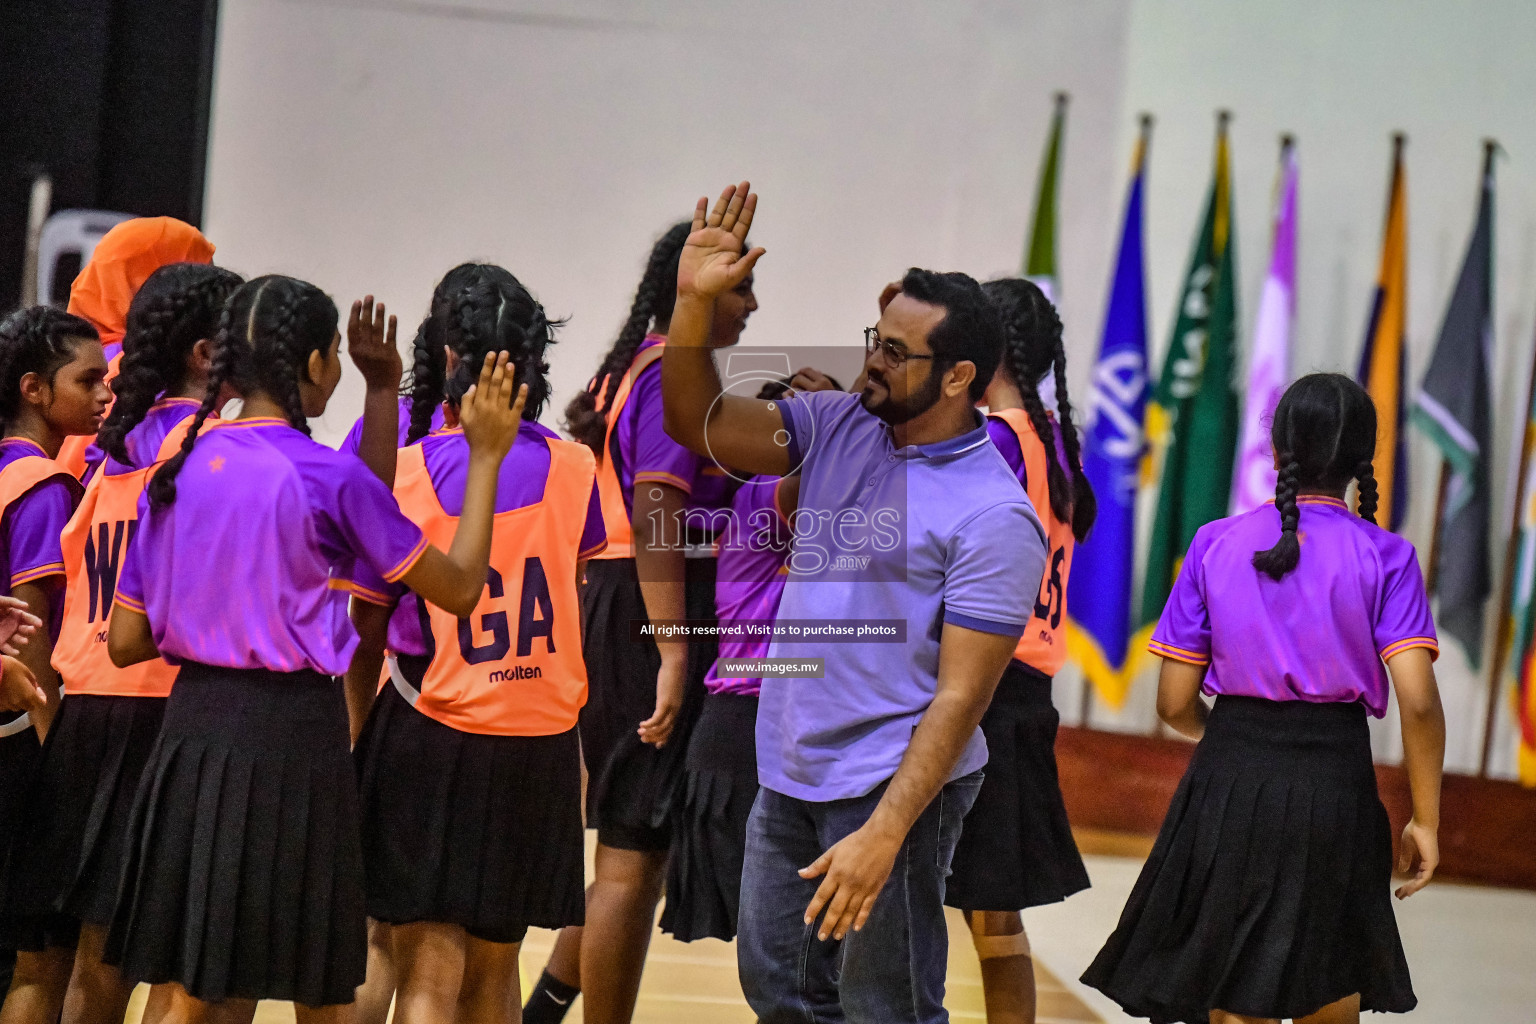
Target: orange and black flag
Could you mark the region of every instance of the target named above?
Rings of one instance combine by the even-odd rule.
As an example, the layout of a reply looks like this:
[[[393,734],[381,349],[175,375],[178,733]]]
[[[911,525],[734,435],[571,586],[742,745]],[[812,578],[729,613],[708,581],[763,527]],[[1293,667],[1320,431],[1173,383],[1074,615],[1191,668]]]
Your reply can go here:
[[[1359,370],[1359,379],[1374,401],[1378,418],[1378,440],[1373,466],[1379,489],[1378,521],[1395,531],[1399,529],[1406,514],[1408,478],[1405,421],[1407,411],[1405,402],[1407,278],[1406,179],[1403,157],[1405,138],[1401,133],[1394,136],[1392,173],[1380,265]]]

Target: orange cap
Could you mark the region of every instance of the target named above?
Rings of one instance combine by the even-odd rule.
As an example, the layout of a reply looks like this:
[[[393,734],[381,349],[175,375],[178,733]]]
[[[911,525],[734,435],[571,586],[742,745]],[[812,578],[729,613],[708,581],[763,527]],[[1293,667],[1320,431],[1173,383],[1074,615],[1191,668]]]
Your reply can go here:
[[[97,328],[104,345],[122,341],[130,302],[146,279],[161,266],[178,262],[211,263],[215,248],[196,228],[178,219],[163,216],[131,219],[118,224],[104,235],[71,287],[68,312],[83,317]]]

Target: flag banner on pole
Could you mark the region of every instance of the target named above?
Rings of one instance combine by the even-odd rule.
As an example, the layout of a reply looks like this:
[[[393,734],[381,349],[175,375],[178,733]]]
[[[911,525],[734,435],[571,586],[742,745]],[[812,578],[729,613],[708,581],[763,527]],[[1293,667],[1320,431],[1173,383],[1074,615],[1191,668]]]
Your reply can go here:
[[[1439,522],[1433,525],[1439,535],[1438,564],[1434,587],[1438,599],[1437,624],[1461,643],[1473,667],[1480,663],[1484,625],[1484,604],[1493,587],[1489,547],[1491,491],[1488,468],[1492,419],[1489,373],[1492,344],[1492,281],[1494,192],[1493,147],[1485,155],[1476,222],[1424,381],[1413,410],[1413,422],[1435,443],[1451,472]]]
[[[1373,466],[1379,491],[1378,522],[1398,532],[1406,515],[1408,479],[1404,400],[1405,380],[1407,276],[1406,178],[1403,157],[1404,136],[1395,136],[1389,199],[1378,276],[1363,347],[1358,378],[1375,403],[1378,419],[1378,441]]]
[[[1274,223],[1271,261],[1260,300],[1248,370],[1248,383],[1237,466],[1234,472],[1232,510],[1234,514],[1252,510],[1273,497],[1276,483],[1270,428],[1277,403],[1289,380],[1295,303],[1295,262],[1298,182],[1299,171],[1293,143],[1288,136],[1282,144]]]
[[[1532,401],[1522,425],[1522,463],[1525,472],[1520,486],[1520,502],[1516,510],[1519,530],[1509,613],[1512,628],[1508,664],[1514,679],[1514,711],[1519,733],[1517,761],[1520,781],[1527,786],[1536,786],[1536,456],[1536,400]]]
[[[1195,243],[1161,376],[1147,413],[1147,431],[1160,489],[1143,586],[1137,643],[1140,647],[1161,613],[1190,540],[1200,527],[1227,514],[1239,422],[1239,401],[1235,385],[1236,288],[1235,247],[1230,195],[1230,163],[1225,113],[1219,118],[1214,177],[1204,219]]]
[[[1098,500],[1098,516],[1089,537],[1077,545],[1068,586],[1068,654],[1082,669],[1099,698],[1114,708],[1121,706],[1143,652],[1130,648],[1139,465],[1144,451],[1143,423],[1148,387],[1142,204],[1150,118],[1143,121],[1123,216],[1122,230],[1098,358],[1093,371],[1091,406],[1082,453],[1083,468]]]

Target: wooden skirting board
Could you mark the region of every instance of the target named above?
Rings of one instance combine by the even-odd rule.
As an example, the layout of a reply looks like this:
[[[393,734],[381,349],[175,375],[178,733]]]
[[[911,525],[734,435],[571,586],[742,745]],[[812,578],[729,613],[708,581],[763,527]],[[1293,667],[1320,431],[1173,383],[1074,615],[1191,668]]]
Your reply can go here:
[[[1062,789],[1070,819],[1075,827],[1146,836],[1156,834],[1194,749],[1192,744],[1179,740],[1065,727],[1059,733],[1056,749]],[[1437,878],[1536,890],[1536,792],[1510,782],[1448,773],[1444,779],[1439,837],[1441,860]],[[1400,766],[1376,765],[1379,792],[1391,818],[1395,842],[1411,813],[1407,775]]]

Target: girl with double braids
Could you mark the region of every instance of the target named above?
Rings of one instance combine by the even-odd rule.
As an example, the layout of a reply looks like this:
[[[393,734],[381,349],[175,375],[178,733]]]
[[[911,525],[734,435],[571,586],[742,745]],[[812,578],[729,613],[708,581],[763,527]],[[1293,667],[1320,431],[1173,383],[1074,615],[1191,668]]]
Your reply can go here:
[[[318,287],[271,275],[241,285],[223,308],[203,400],[177,453],[152,475],[119,579],[108,635],[108,654],[120,669],[162,657],[180,668],[129,817],[127,857],[104,957],[129,979],[164,986],[171,1018],[196,1020],[247,1012],[258,998],[293,1000],[302,1020],[337,1020],[364,977],[365,915],[359,819],[342,682],[359,641],[346,612],[363,564],[379,579],[402,582],[452,614],[469,615],[485,586],[496,478],[522,412],[504,356],[487,358],[460,411],[471,456],[459,526],[446,553],[403,516],[390,492],[360,461],[310,440],[306,419],[322,414],[341,376],[337,308]],[[378,329],[352,335],[351,352],[372,397],[397,389],[401,362]],[[229,391],[243,399],[239,418],[208,425],[207,419]]]
[[[1445,727],[1431,662],[1439,650],[1415,550],[1405,539],[1376,526],[1372,459],[1377,437],[1377,410],[1353,378],[1315,373],[1293,383],[1275,409],[1272,432],[1278,476],[1275,504],[1207,524],[1196,533],[1149,646],[1163,660],[1157,706],[1164,723],[1199,742],[1118,927],[1082,978],[1138,1017],[1192,1023],[1293,1019],[1302,1024],[1357,1022],[1362,1010],[1408,1012],[1416,1003],[1389,897],[1393,847],[1388,818],[1377,793],[1366,719],[1386,714],[1389,675],[1399,706],[1413,814],[1402,836],[1398,870],[1416,872],[1395,894],[1402,900],[1427,885],[1438,863],[1437,832]],[[1359,482],[1358,515],[1344,501],[1351,480]]]
[[[364,707],[377,690],[384,641],[377,614],[389,616],[387,675],[357,744],[369,917],[388,926],[396,982],[395,1019],[403,1024],[453,1019],[510,1020],[518,1004],[518,952],[528,927],[558,928],[582,923],[584,861],[577,717],[588,688],[581,650],[578,584],[586,561],[605,546],[592,452],[583,445],[558,439],[534,422],[549,393],[546,352],[556,326],[520,281],[499,266],[474,265],[434,310],[422,331],[448,347],[436,406],[447,406],[444,426],[400,451],[393,489],[402,509],[433,540],[450,534],[463,511],[464,479],[472,455],[459,422],[462,398],[486,352],[506,351],[529,396],[514,453],[502,465],[497,487],[488,584],[472,615],[460,618],[428,605],[383,580],[364,580],[357,594],[376,593],[383,605],[353,604],[363,642],[348,677],[351,700]],[[411,421],[425,425],[430,413],[418,388]]]
[[[66,1015],[72,1020],[121,1018],[133,986],[100,958],[115,903],[128,816],[143,766],[157,735],[176,670],[159,659],[123,671],[112,664],[100,639],[107,626],[117,575],[151,466],[176,452],[207,388],[211,365],[210,349],[224,301],[242,282],[233,272],[198,263],[174,263],[153,271],[134,297],[128,313],[119,373],[111,382],[116,401],[96,437],[105,458],[86,486],[84,496],[60,539],[67,587],[52,661],[70,698],[61,703],[21,825],[8,870],[6,910],[26,916],[62,915],[80,923]]]
[[[675,224],[654,244],[627,320],[589,385],[565,409],[571,435],[597,452],[599,484],[608,548],[589,563],[583,595],[583,651],[591,689],[579,722],[587,774],[586,823],[597,831],[596,877],[587,890],[586,927],[562,931],[548,967],[524,1008],[526,1024],[559,1021],[579,989],[588,1019],[621,1022],[631,1019],[665,876],[676,802],[680,798],[689,734],[704,700],[703,678],[717,654],[714,642],[656,642],[632,636],[631,621],[714,620],[715,574],[713,517],[729,505],[731,479],[724,470],[673,441],[662,427],[660,364],[676,296],[678,260],[691,226]],[[711,345],[734,346],[756,305],[750,276],[717,303]]]
[[[944,902],[965,912],[981,967],[987,1015],[994,1022],[1034,1021],[1036,1004],[1033,965],[1020,911],[1026,908],[1058,902],[1090,885],[1072,835],[1060,788],[1054,751],[1059,716],[1052,702],[1052,679],[1066,660],[1066,594],[1075,543],[1085,539],[1096,517],[1096,499],[1084,473],[1067,385],[1061,321],[1052,303],[1036,285],[1019,277],[988,281],[983,290],[999,311],[1005,328],[1002,358],[982,400],[988,409],[987,431],[1031,499],[1047,538],[1047,560],[1034,610],[981,724],[990,754],[981,789],[967,817],[952,862]],[[1045,408],[1038,390],[1049,373],[1056,387],[1056,415]]]
[[[59,676],[50,663],[65,596],[65,564],[59,540],[81,494],[78,482],[55,461],[66,438],[93,435],[102,422],[110,395],[105,382],[106,364],[95,328],[81,318],[42,306],[18,311],[0,321],[0,523],[0,593],[22,600],[39,625],[19,655],[46,699],[26,713],[0,712],[0,859],[9,859],[13,842],[23,827],[24,799],[31,794],[43,742],[49,739],[59,704]],[[3,1012],[5,1021],[53,1023],[59,1015],[78,934],[77,921],[57,913],[20,913],[7,908],[25,902],[26,890],[7,879],[8,870],[1,877],[0,948],[19,950]]]

